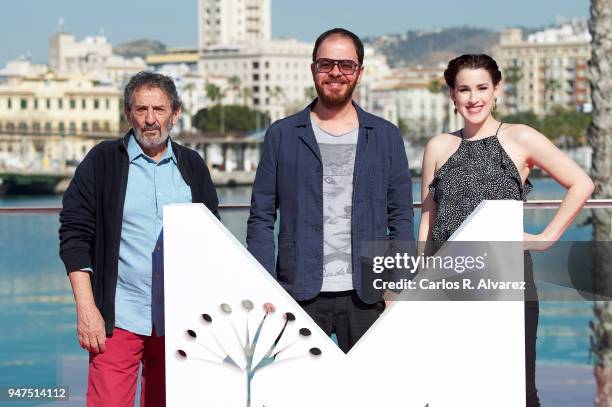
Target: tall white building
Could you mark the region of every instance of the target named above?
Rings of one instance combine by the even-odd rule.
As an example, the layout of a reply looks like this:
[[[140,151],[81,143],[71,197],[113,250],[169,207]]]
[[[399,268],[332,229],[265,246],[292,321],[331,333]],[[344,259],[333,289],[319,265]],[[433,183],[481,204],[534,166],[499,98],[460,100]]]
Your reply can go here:
[[[230,44],[246,42],[253,42],[271,39],[271,19],[270,0],[198,0],[198,21],[199,31],[198,44],[200,49],[213,45],[222,44]]]

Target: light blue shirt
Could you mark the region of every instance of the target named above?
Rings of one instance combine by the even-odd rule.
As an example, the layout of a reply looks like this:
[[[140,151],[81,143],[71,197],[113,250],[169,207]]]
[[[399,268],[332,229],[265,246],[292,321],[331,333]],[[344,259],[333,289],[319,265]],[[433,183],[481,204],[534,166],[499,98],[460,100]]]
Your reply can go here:
[[[158,163],[145,154],[132,133],[127,148],[130,163],[122,223],[118,268],[118,277],[115,301],[115,326],[140,335],[151,335],[153,326],[158,337],[164,334],[163,258],[163,205],[175,203],[187,203],[192,201],[191,191],[179,172],[177,161],[169,138],[166,151],[162,159]]]

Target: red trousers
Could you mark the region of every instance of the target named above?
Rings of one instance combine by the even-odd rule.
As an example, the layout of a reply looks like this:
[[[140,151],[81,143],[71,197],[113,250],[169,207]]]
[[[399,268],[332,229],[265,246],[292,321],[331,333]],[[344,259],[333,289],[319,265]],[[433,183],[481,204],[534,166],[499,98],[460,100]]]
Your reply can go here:
[[[133,407],[136,393],[139,368],[142,362],[142,373],[140,407],[160,407],[165,406],[165,377],[164,336],[156,337],[154,330],[152,336],[139,335],[116,327],[113,334],[106,337],[106,352],[97,354],[90,353],[87,398],[87,407]]]

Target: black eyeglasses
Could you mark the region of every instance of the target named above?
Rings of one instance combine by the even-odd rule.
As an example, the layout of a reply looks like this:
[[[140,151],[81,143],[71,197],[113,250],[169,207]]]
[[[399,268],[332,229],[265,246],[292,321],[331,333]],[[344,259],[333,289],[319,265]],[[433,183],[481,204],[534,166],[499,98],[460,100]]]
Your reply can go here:
[[[325,58],[321,58],[313,62],[318,73],[328,73],[332,71],[336,65],[337,65],[341,73],[347,75],[351,75],[355,73],[359,68],[359,64],[351,60],[337,60]]]

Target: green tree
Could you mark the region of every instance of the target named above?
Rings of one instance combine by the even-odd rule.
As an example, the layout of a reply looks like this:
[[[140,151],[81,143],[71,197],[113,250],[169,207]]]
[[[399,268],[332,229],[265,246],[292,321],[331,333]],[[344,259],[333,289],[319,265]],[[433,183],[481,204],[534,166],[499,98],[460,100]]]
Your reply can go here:
[[[241,81],[239,77],[234,75],[235,76],[231,76],[228,80],[228,83],[230,87],[231,88],[229,89],[236,90],[240,89]]]
[[[281,101],[282,102],[286,97],[284,90],[282,87],[277,85],[278,86],[273,87],[269,92],[269,96],[277,101]]]
[[[409,131],[409,128],[405,121],[405,120],[401,119],[398,119],[398,127],[402,136],[406,137]]]
[[[204,132],[221,132],[219,131],[246,132],[257,130],[257,122],[269,122],[268,116],[264,113],[249,108],[245,106],[233,105],[222,106],[215,105],[208,108],[202,109],[195,114],[193,118],[193,126]],[[223,113],[225,121],[223,130],[221,127],[221,116]]]
[[[548,78],[544,83],[544,96],[543,111],[549,114],[554,105],[552,97],[557,90],[561,89],[561,83],[557,80],[553,78]]]
[[[206,85],[206,93],[208,98],[213,102],[217,101],[219,106],[220,114],[219,118],[220,128],[220,133],[225,133],[226,129],[225,122],[226,122],[225,117],[225,110],[222,101],[225,96],[225,92],[222,91],[220,87],[214,84],[210,83]]]
[[[220,100],[221,95],[221,91],[220,87],[212,83],[208,83],[206,86],[206,94],[207,98],[213,102],[213,103],[219,100]]]
[[[428,85],[428,89],[430,93],[437,94],[444,94],[448,92],[448,88],[445,83],[441,80],[437,79],[432,79]],[[450,119],[449,116],[449,109],[450,97],[444,97],[444,117],[441,131],[448,131]]]
[[[499,117],[500,121],[507,123],[518,123],[530,126],[541,132],[542,132],[542,124],[540,119],[534,112],[530,111],[524,112],[518,112],[506,115]]]
[[[505,92],[508,97],[508,101],[506,103],[509,112],[512,114],[517,112],[517,106],[518,84],[523,78],[523,72],[519,66],[513,65],[504,70],[504,82],[507,84]]]
[[[250,101],[252,100],[253,94],[252,88],[248,87],[243,87],[245,88],[242,88],[241,92],[243,99],[243,104],[244,106],[248,106]]]
[[[585,143],[585,138],[588,127],[591,121],[591,115],[589,114],[563,108],[559,106],[553,106],[551,113],[543,117],[541,121],[541,132],[551,139],[556,141],[559,146],[566,147],[574,147]]]
[[[593,107],[592,120],[588,133],[588,142],[593,150],[591,176],[595,184],[594,198],[612,198],[612,76],[610,72],[612,61],[612,2],[608,0],[592,0],[590,25],[592,50],[589,66]],[[591,349],[595,357],[595,368],[594,372],[597,389],[595,407],[612,407],[612,302],[604,299],[594,301],[594,318],[591,324]],[[596,246],[593,256],[593,276],[595,288],[609,290],[612,285],[612,276],[610,272],[610,264],[612,264],[612,253],[601,246]],[[593,227],[593,241],[609,241],[612,237],[612,209],[592,209],[591,220]]]
[[[527,125],[534,128],[549,138],[561,147],[573,147],[585,144],[585,139],[588,127],[591,121],[591,116],[590,114],[568,109],[558,106],[554,106],[549,114],[539,117],[531,111],[525,112],[519,112],[499,117],[502,122],[511,123],[519,123]]]
[[[436,79],[432,79],[428,84],[428,88],[429,92],[434,93],[441,93],[443,90],[443,86],[440,81]]]
[[[316,98],[317,96],[316,89],[313,87],[315,86],[309,86],[311,87],[304,88],[304,93],[305,99],[309,102]]]

